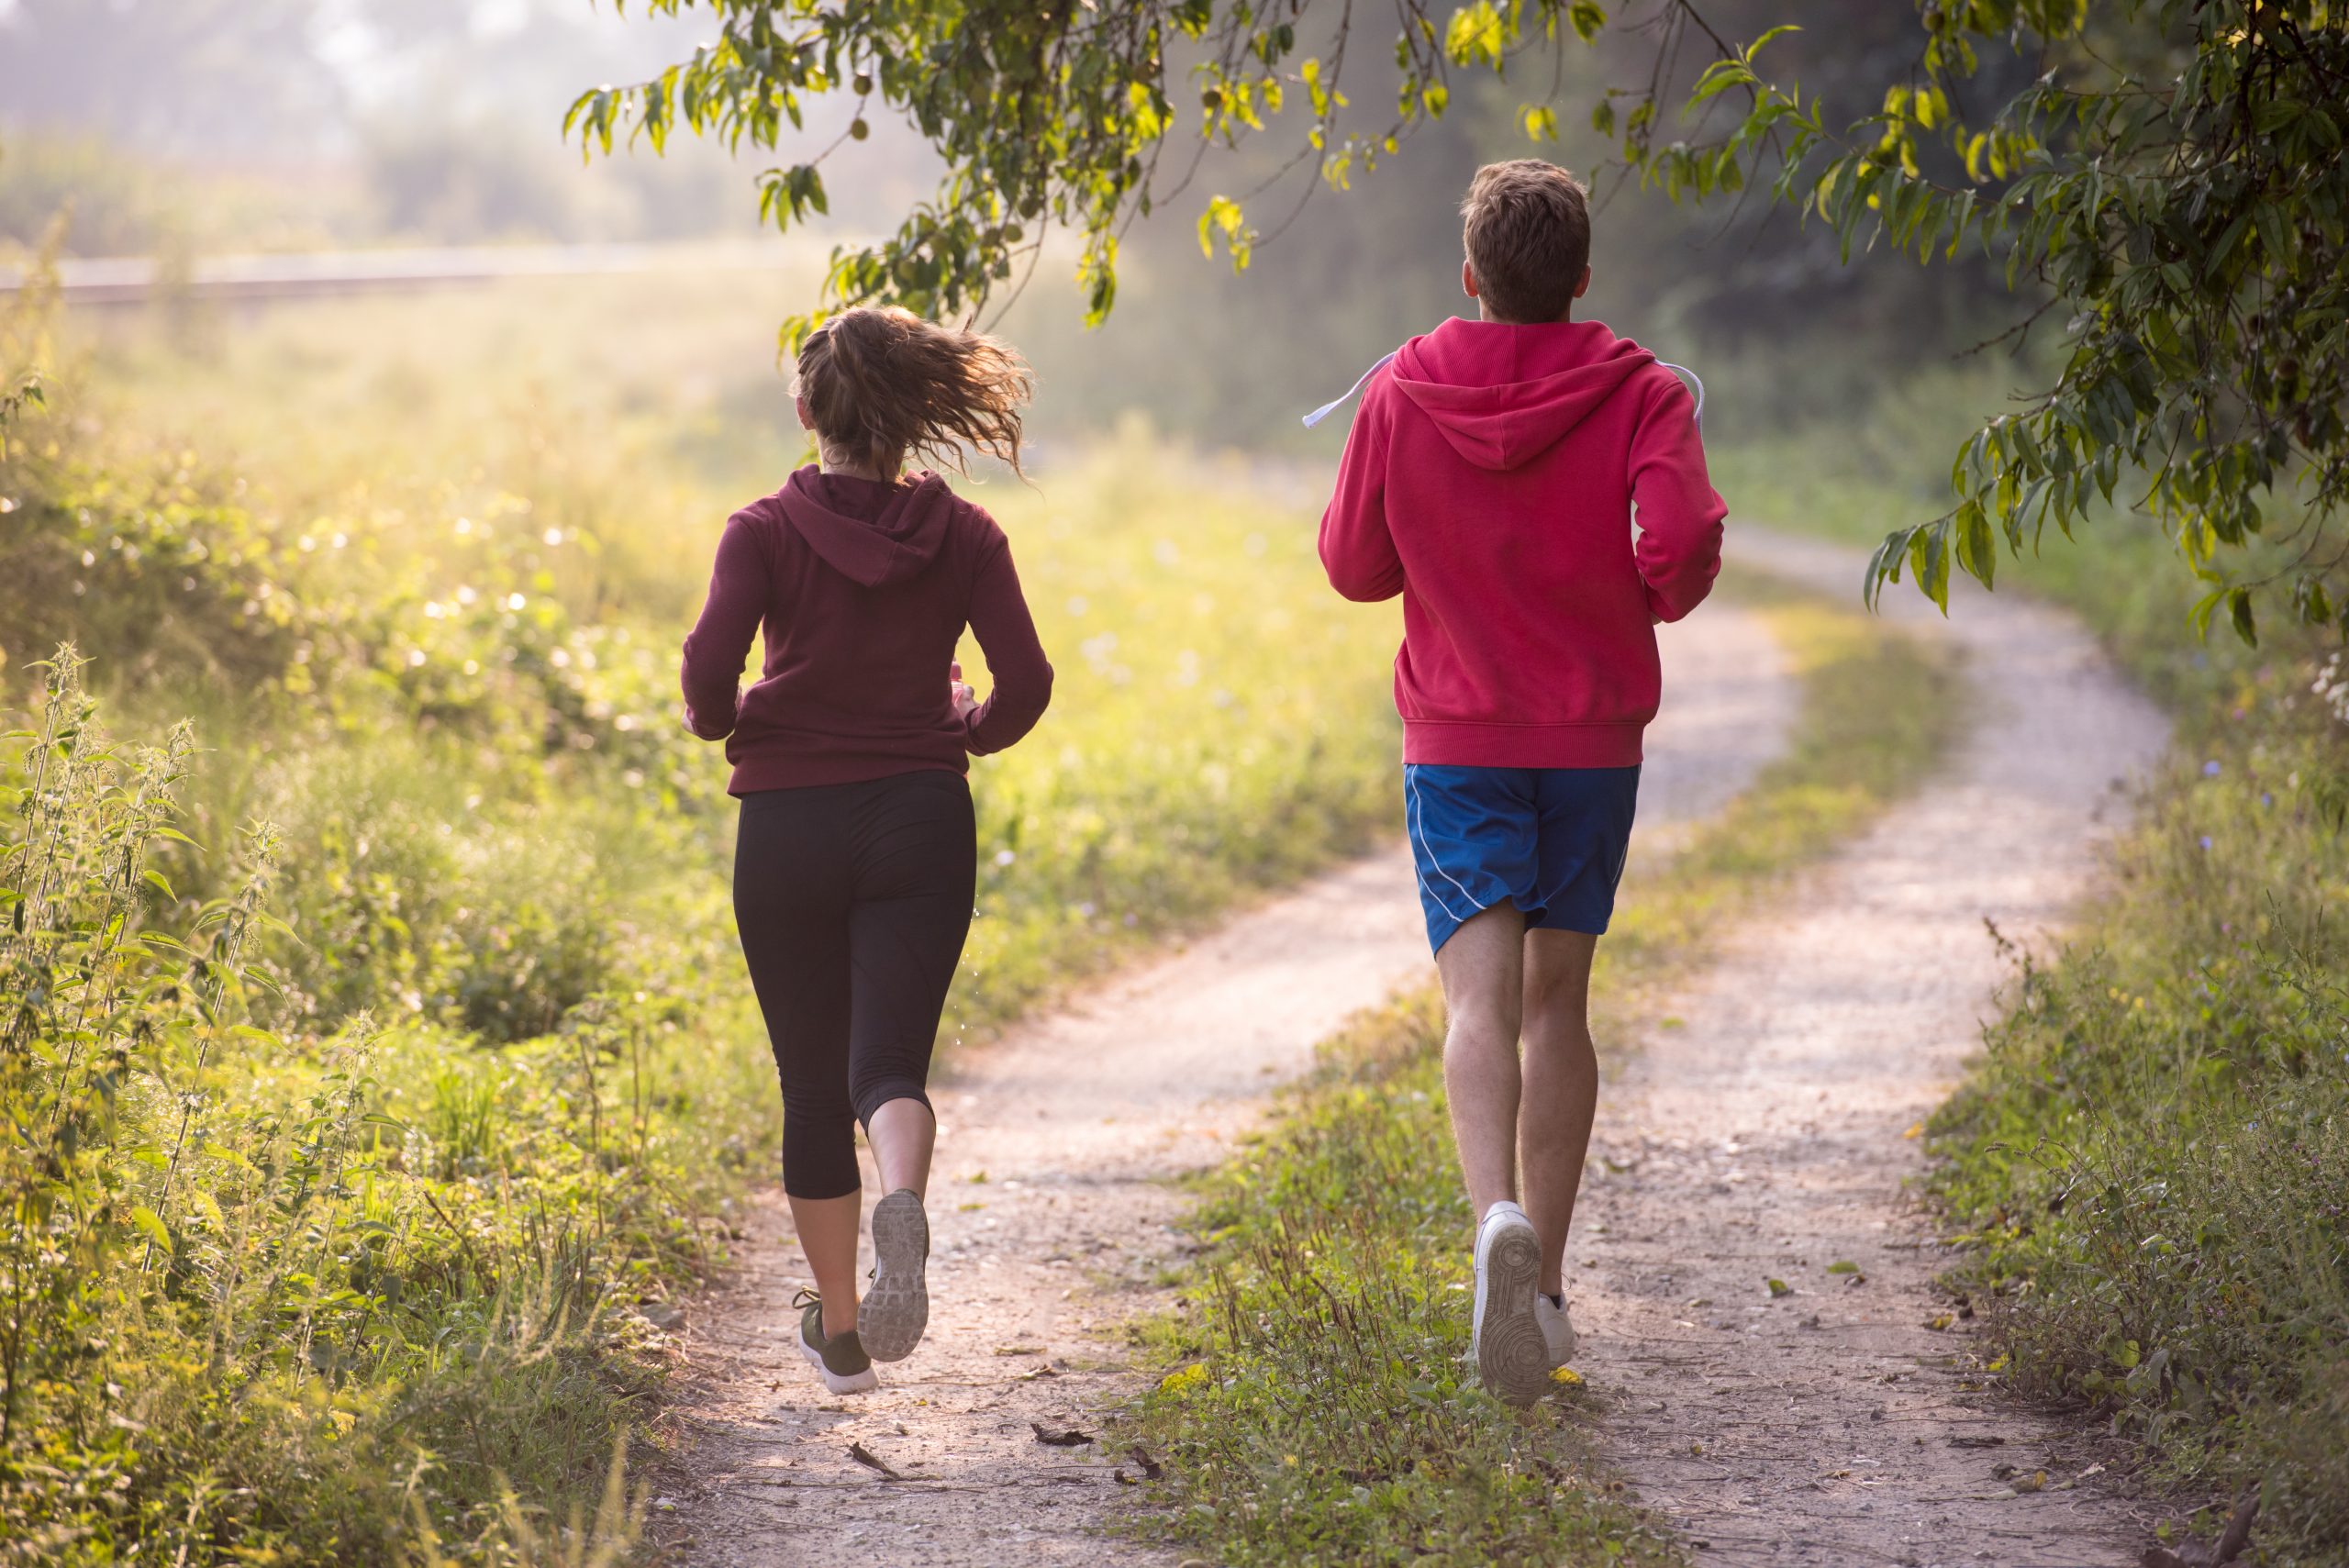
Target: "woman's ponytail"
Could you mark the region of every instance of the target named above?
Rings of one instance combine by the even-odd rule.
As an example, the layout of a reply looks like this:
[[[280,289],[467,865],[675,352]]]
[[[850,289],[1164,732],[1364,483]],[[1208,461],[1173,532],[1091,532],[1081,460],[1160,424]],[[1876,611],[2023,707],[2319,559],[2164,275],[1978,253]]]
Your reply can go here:
[[[1020,473],[1021,406],[1033,389],[1030,370],[1011,347],[987,335],[930,323],[901,308],[864,306],[834,316],[808,336],[800,350],[795,393],[805,402],[818,436],[836,450],[889,474],[916,453],[963,471],[966,451],[986,452]]]

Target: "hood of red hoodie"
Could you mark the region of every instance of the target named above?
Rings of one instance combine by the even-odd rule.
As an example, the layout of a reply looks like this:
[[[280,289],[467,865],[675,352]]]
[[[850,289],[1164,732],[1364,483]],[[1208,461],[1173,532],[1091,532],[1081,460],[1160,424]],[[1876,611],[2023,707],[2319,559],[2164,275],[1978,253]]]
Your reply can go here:
[[[1520,324],[1454,318],[1446,320],[1434,332],[1412,339],[1398,351],[1392,374],[1396,387],[1428,415],[1462,459],[1485,470],[1509,471],[1532,461],[1573,429],[1655,356],[1597,321]]]
[[[944,539],[954,497],[943,478],[925,472],[909,484],[894,484],[841,474],[827,474],[812,463],[795,472],[777,497],[784,517],[825,563],[867,588],[885,585],[919,573],[937,554]]]

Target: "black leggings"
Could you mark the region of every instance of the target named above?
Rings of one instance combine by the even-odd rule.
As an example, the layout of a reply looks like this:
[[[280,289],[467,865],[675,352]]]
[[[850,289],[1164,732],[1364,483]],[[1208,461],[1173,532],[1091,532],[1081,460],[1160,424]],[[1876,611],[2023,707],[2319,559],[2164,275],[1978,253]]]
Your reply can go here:
[[[976,828],[967,783],[960,774],[929,770],[853,784],[754,792],[741,798],[733,899],[740,937],[774,1050],[785,1106],[784,1181],[788,1195],[820,1199],[852,1195],[861,1188],[852,1129],[890,1099],[927,1100],[926,1076],[941,1013],[974,912]]]

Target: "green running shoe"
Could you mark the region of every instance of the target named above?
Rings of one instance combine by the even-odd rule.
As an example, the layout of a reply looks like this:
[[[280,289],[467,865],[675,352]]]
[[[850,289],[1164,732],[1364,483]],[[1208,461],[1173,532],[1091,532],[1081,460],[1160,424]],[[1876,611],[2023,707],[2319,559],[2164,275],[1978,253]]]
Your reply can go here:
[[[874,1391],[878,1386],[878,1377],[855,1329],[828,1338],[823,1331],[821,1300],[815,1293],[802,1290],[793,1303],[803,1308],[798,1338],[802,1354],[818,1373],[828,1389],[836,1396]]]

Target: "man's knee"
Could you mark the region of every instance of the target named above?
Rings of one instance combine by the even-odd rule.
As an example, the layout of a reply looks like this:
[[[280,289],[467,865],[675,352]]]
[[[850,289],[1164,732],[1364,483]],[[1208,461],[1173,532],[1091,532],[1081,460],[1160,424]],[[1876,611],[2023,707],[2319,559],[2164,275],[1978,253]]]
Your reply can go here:
[[[1517,998],[1497,988],[1447,999],[1447,1046],[1473,1047],[1491,1045],[1514,1051],[1523,1019],[1521,1005]]]

